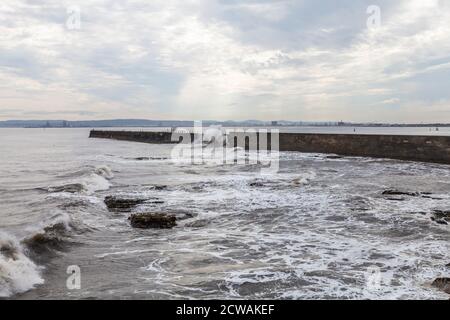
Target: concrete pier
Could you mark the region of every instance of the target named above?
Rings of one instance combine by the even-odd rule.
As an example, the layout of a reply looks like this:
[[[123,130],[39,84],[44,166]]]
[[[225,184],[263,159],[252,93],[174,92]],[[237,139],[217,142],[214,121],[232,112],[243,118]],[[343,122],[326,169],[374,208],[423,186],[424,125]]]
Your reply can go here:
[[[323,134],[301,133],[279,133],[279,151],[292,151],[312,153],[330,153],[345,156],[353,156],[383,158],[437,163],[446,164],[450,164],[450,136],[424,136],[402,135],[370,135],[348,134]],[[174,143],[171,138],[172,132],[149,132],[127,131],[104,131],[92,130],[90,134],[90,138],[102,138],[131,141],[147,143],[157,143],[161,144]]]

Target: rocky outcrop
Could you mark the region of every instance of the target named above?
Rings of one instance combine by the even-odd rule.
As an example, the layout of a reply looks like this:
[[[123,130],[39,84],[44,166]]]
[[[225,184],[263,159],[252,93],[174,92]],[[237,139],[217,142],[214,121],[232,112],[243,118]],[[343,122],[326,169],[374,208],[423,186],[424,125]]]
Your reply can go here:
[[[130,158],[133,160],[140,161],[159,160],[166,160],[169,158],[165,157],[138,157],[134,158]]]
[[[420,194],[421,193],[415,192],[410,192],[402,191],[394,189],[389,189],[382,192],[382,195],[397,196],[419,196]]]
[[[111,211],[128,212],[138,205],[145,203],[154,204],[161,204],[165,202],[157,198],[123,198],[115,196],[106,196],[104,201],[108,209]]]
[[[145,199],[125,198],[119,198],[115,196],[109,196],[105,197],[104,201],[106,205],[110,211],[129,211],[136,206],[145,202]]]
[[[433,286],[449,294],[450,294],[450,278],[446,277],[441,277],[443,278],[437,278],[433,281],[432,286]]]
[[[153,190],[159,191],[166,190],[167,190],[168,186],[166,185],[155,185],[154,187],[153,185]]]
[[[136,214],[132,214],[129,218],[132,227],[137,228],[145,228],[143,229],[152,228],[166,229],[176,227],[176,219],[175,215],[168,214],[164,213],[138,213]]]
[[[435,209],[432,213],[431,220],[439,224],[448,225],[446,224],[450,223],[450,211],[436,210]]]
[[[249,183],[249,186],[252,187],[264,187],[264,184],[262,182],[256,181],[254,182]]]

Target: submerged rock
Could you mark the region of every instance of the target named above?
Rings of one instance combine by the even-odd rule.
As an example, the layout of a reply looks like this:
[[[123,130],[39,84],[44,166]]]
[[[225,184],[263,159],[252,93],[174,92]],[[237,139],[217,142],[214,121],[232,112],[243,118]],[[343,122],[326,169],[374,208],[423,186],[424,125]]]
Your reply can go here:
[[[326,159],[341,159],[344,157],[337,155],[328,155],[327,154]]]
[[[165,190],[169,187],[166,185],[156,185],[152,187],[154,188],[153,189],[158,191]]]
[[[401,191],[394,189],[390,189],[382,192],[382,195],[386,195],[401,196],[419,196],[420,194],[421,193],[415,192],[411,192]]]
[[[444,198],[439,197],[435,197],[427,195],[423,195],[422,193],[421,197],[423,198],[435,200],[444,200]]]
[[[450,211],[436,210],[435,209],[432,213],[431,220],[439,224],[447,225],[450,221]]]
[[[450,278],[446,277],[441,277],[443,278],[437,278],[433,281],[432,286],[433,286],[449,294],[450,294]]]
[[[140,161],[157,160],[166,160],[169,158],[165,157],[147,157],[141,156],[143,157],[130,158],[133,160]]]
[[[173,228],[176,224],[176,217],[173,215],[162,213],[139,213],[135,214],[132,214],[129,218],[132,227],[137,228]]]
[[[108,196],[106,197],[105,197],[104,201],[109,210],[117,211],[128,211],[132,209],[134,207],[145,202],[145,199],[125,198],[119,198],[115,196]]]
[[[110,211],[119,211],[126,212],[130,211],[136,206],[144,203],[153,204],[161,204],[165,202],[157,198],[121,198],[114,196],[108,196],[103,200]]]
[[[262,182],[256,181],[257,182],[253,182],[248,185],[251,187],[264,187],[264,184]]]
[[[389,197],[385,199],[388,199],[386,200],[393,201],[405,201],[406,199],[402,197]]]

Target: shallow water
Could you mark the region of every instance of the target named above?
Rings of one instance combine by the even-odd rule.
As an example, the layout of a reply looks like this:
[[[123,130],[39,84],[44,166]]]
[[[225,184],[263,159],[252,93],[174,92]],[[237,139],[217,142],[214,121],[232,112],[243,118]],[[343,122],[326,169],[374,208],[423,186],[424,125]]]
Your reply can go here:
[[[430,286],[433,279],[450,273],[445,265],[450,262],[450,227],[430,220],[433,209],[450,210],[449,166],[379,159],[355,158],[330,159],[326,155],[286,152],[280,153],[280,169],[278,173],[262,176],[259,165],[225,165],[205,164],[195,165],[169,160],[173,145],[155,145],[88,138],[89,129],[1,129],[0,134],[0,202],[0,246],[13,249],[0,253],[0,295],[20,299],[76,299],[95,298],[150,299],[200,298],[375,299],[449,299],[447,295]],[[107,210],[103,200],[108,195],[156,197],[165,203],[139,205],[133,212],[153,211],[191,214],[193,218],[182,220],[172,230],[143,230],[131,228],[127,219],[131,212],[114,213]],[[67,290],[67,267],[76,264],[81,268],[81,290]],[[433,194],[427,196],[402,196],[399,202],[381,194],[391,188]]]

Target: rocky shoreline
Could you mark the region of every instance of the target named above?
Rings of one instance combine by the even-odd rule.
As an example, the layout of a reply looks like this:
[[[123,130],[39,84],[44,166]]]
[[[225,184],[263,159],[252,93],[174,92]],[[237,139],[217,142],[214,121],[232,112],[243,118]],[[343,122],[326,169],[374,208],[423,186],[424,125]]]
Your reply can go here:
[[[104,202],[109,212],[117,213],[130,213],[127,219],[132,228],[143,229],[171,229],[179,225],[177,221],[194,218],[194,214],[187,212],[164,212],[164,210],[154,210],[142,212],[132,212],[141,205],[155,205],[164,204],[165,201],[157,197],[126,197],[118,195],[112,195],[104,197]],[[381,192],[381,196],[390,201],[404,201],[409,197],[419,197],[437,200],[441,199],[428,192],[417,192],[405,191],[394,189],[387,189]],[[428,213],[423,212],[424,215],[429,214],[431,221],[441,225],[448,225],[450,222],[450,210],[441,210],[435,209]],[[450,295],[450,277],[438,277],[431,282],[431,286]],[[194,220],[184,225],[191,227],[202,227],[209,223],[202,220]],[[254,182],[249,184],[252,187],[264,187],[265,185],[260,182]],[[167,186],[152,186],[153,190],[161,191],[167,189]],[[450,269],[450,262],[445,266]]]

